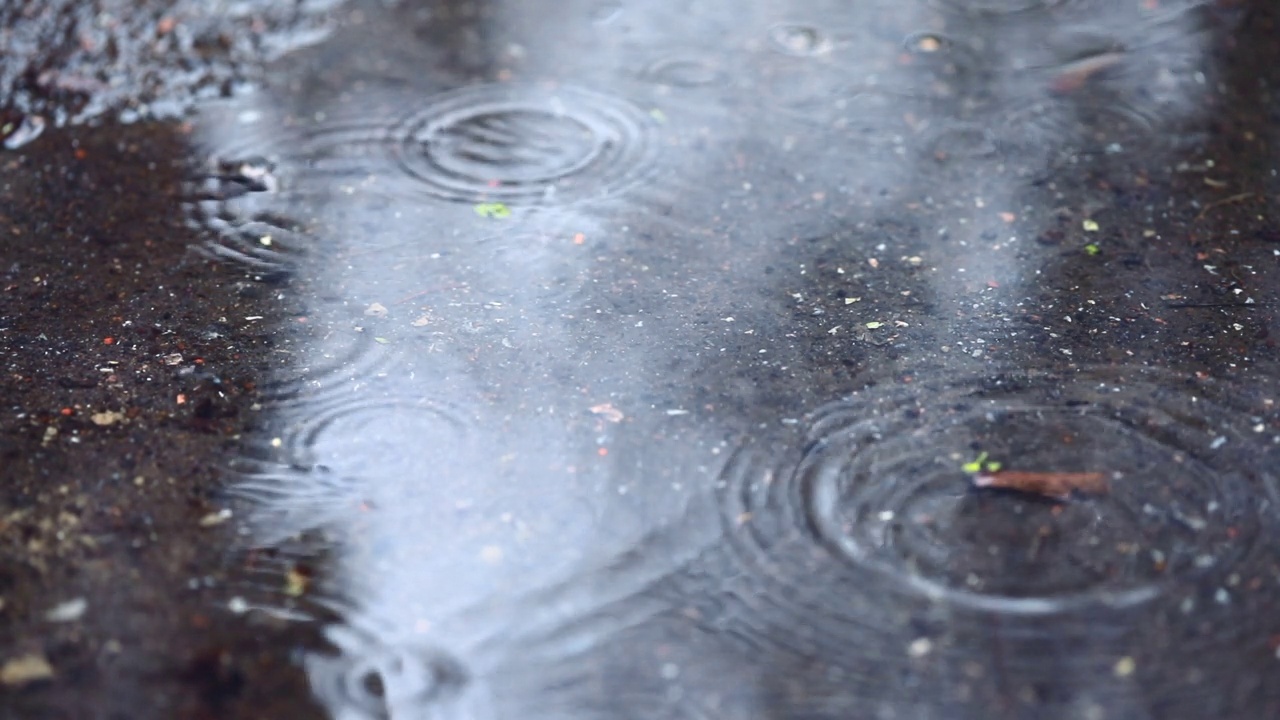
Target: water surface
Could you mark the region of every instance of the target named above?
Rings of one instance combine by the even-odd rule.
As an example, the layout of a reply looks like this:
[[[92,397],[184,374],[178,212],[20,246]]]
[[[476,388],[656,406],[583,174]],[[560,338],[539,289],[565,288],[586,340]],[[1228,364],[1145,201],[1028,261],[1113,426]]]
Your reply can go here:
[[[332,648],[304,660],[315,693],[336,717],[1262,718],[1280,709],[1273,687],[1280,596],[1274,302],[1276,164],[1267,13],[1223,2],[805,2],[353,4],[330,40],[283,59],[262,91],[204,108],[194,124],[204,163],[183,204],[189,222],[209,238],[204,248],[301,308],[281,334],[260,432],[246,441],[232,490],[248,507],[256,579],[237,589],[240,606],[323,626]],[[1059,497],[973,486],[990,466],[1029,477],[1093,476],[1107,489]]]

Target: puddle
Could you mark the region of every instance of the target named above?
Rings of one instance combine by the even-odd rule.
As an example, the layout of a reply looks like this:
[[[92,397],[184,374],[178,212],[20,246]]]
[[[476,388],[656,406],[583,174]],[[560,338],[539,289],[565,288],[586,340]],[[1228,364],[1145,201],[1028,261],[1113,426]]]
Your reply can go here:
[[[1255,209],[1235,213],[1222,189],[1275,193],[1275,171],[1221,156],[1213,117],[1234,107],[1215,88],[1239,85],[1226,45],[1234,15],[1224,4],[1060,2],[876,3],[874,12],[825,3],[656,5],[568,3],[543,16],[511,3],[426,12],[363,4],[324,45],[292,55],[261,93],[205,106],[193,125],[204,158],[184,205],[208,252],[304,307],[279,333],[259,432],[245,441],[233,493],[248,505],[247,543],[269,560],[247,589],[260,609],[323,624],[331,648],[304,660],[316,694],[336,717],[702,717],[1035,718],[1262,717],[1280,701],[1266,686],[1275,652],[1277,493],[1272,250]],[[1250,310],[1177,306],[1200,289]],[[1254,140],[1271,131],[1249,120]]]

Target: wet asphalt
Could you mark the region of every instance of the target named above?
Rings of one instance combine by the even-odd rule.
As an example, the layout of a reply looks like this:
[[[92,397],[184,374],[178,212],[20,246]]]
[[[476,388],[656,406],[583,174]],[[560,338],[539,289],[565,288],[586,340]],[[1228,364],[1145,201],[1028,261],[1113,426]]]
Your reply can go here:
[[[1266,2],[1101,1],[625,3],[269,3],[224,16],[179,5],[74,12],[56,3],[4,19],[23,62],[9,59],[0,194],[0,401],[0,718],[1262,718],[1280,715],[1280,500],[1276,282],[1280,245],[1276,11]],[[81,38],[20,46],[13,38]]]

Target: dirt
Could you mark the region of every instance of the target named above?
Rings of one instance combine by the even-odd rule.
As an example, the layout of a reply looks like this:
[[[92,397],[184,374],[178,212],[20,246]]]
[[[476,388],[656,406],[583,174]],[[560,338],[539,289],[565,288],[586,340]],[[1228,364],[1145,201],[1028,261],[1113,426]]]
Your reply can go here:
[[[229,96],[249,89],[260,74],[264,61],[323,38],[331,25],[330,13],[337,3],[290,0],[283,2],[231,2],[227,0],[174,2],[111,0],[55,0],[47,2],[15,2],[0,7],[0,50],[6,60],[0,64],[0,106],[5,112],[0,135],[11,138],[24,122],[59,126],[109,118],[130,122],[154,118],[179,119],[196,100]]]
[[[184,125],[154,124],[49,132],[37,143],[2,157],[5,181],[0,188],[0,235],[5,263],[0,278],[0,396],[5,400],[0,433],[0,659],[4,667],[0,715],[7,720],[70,718],[299,718],[316,716],[305,681],[291,659],[299,634],[267,619],[240,617],[228,608],[224,586],[237,570],[232,523],[216,524],[227,451],[253,423],[258,369],[272,361],[273,343],[264,328],[277,319],[278,305],[263,302],[265,290],[191,252],[194,240],[173,209],[183,181]]]

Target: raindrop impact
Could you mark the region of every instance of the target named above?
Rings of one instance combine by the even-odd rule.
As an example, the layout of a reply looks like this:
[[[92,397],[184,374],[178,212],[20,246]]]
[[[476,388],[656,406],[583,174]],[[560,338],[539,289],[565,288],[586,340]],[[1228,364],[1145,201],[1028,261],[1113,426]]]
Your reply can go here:
[[[579,88],[495,84],[465,87],[429,96],[415,103],[359,96],[323,115],[304,118],[285,117],[247,139],[237,138],[230,147],[212,148],[214,172],[199,186],[200,218],[229,215],[227,204],[260,194],[291,202],[324,202],[333,194],[358,195],[368,204],[386,206],[394,200],[431,198],[460,203],[499,202],[514,206],[559,205],[614,195],[651,176],[655,168],[657,123],[646,111],[624,99]]]
[[[433,648],[402,643],[383,644],[349,627],[331,626],[325,630],[329,640],[340,651],[334,655],[309,655],[306,664],[314,692],[337,717],[367,720],[414,717],[476,717],[468,713],[454,715],[460,709],[453,707],[468,686],[468,674],[461,662]]]
[[[518,204],[559,203],[615,193],[643,178],[653,168],[652,120],[636,106],[613,97],[580,89],[564,88],[548,91],[534,87],[474,86],[434,97],[425,110],[403,122],[394,132],[396,153],[402,168],[427,194],[460,202],[495,200]]]
[[[711,60],[680,55],[676,55],[659,59],[649,64],[641,74],[644,79],[654,84],[678,88],[695,88],[723,83],[725,79],[724,70]]]
[[[804,24],[786,23],[780,23],[771,27],[768,34],[774,49],[785,54],[801,57],[813,56],[831,51],[832,43],[824,32],[816,26]]]
[[[211,159],[207,167],[185,189],[184,212],[188,226],[205,234],[205,242],[199,249],[207,256],[241,266],[261,279],[270,281],[282,278],[295,271],[300,252],[306,245],[304,236],[297,224],[277,213],[279,184],[274,163],[260,156],[245,155]]]
[[[460,413],[438,403],[377,396],[335,394],[281,407],[284,428],[252,457],[243,462],[242,478],[235,488],[236,494],[254,502],[256,537],[265,546],[293,535],[317,529],[345,529],[360,525],[359,519],[373,509],[392,507],[415,496],[435,490],[434,486],[416,486],[427,478],[439,478],[444,467],[461,462],[469,445],[469,424]],[[412,446],[427,448],[426,452],[406,453],[402,448]]]
[[[954,11],[969,14],[1005,15],[1038,10],[1046,10],[1070,3],[1077,0],[932,0],[937,6]]]
[[[950,384],[923,398],[919,389],[830,406],[816,415],[811,448],[797,474],[807,516],[824,544],[845,561],[925,595],[1002,612],[1050,613],[1086,603],[1123,605],[1150,600],[1178,583],[1205,584],[1203,575],[1237,567],[1250,556],[1268,519],[1258,516],[1274,493],[1270,481],[1248,470],[1249,461],[1214,452],[1207,421],[1229,422],[1232,415],[1224,411],[1211,420],[1203,415],[1212,408],[1148,380],[1118,379],[1114,384],[1085,378],[1030,374]],[[1026,478],[1028,482],[1089,478],[1088,489],[1106,487],[1106,492],[1054,499],[1030,493],[990,492],[975,488],[974,458],[984,455],[997,461],[992,477]]]
[[[772,658],[770,664],[820,662],[843,669],[839,682],[828,688],[820,678],[810,682],[805,697],[831,692],[904,708],[900,676],[914,677],[913,698],[966,698],[996,703],[1008,687],[1072,684],[1122,701],[1124,689],[1106,687],[1112,668],[1078,668],[1072,655],[1044,648],[1081,647],[1105,657],[1123,655],[1133,633],[1178,633],[1152,684],[1175,694],[1178,673],[1215,654],[1275,633],[1275,619],[1251,609],[1279,579],[1276,462],[1280,449],[1256,430],[1264,394],[1226,383],[1192,381],[1144,368],[1106,368],[1067,374],[1027,371],[872,387],[810,414],[799,459],[771,461],[764,452],[741,451],[722,475],[719,493],[727,566],[697,573],[721,578],[712,592],[689,592],[703,625]],[[1001,663],[991,674],[954,671],[993,657]],[[1038,481],[1061,481],[1064,493],[1037,493]],[[982,477],[1001,473],[1006,488],[983,487]]]

